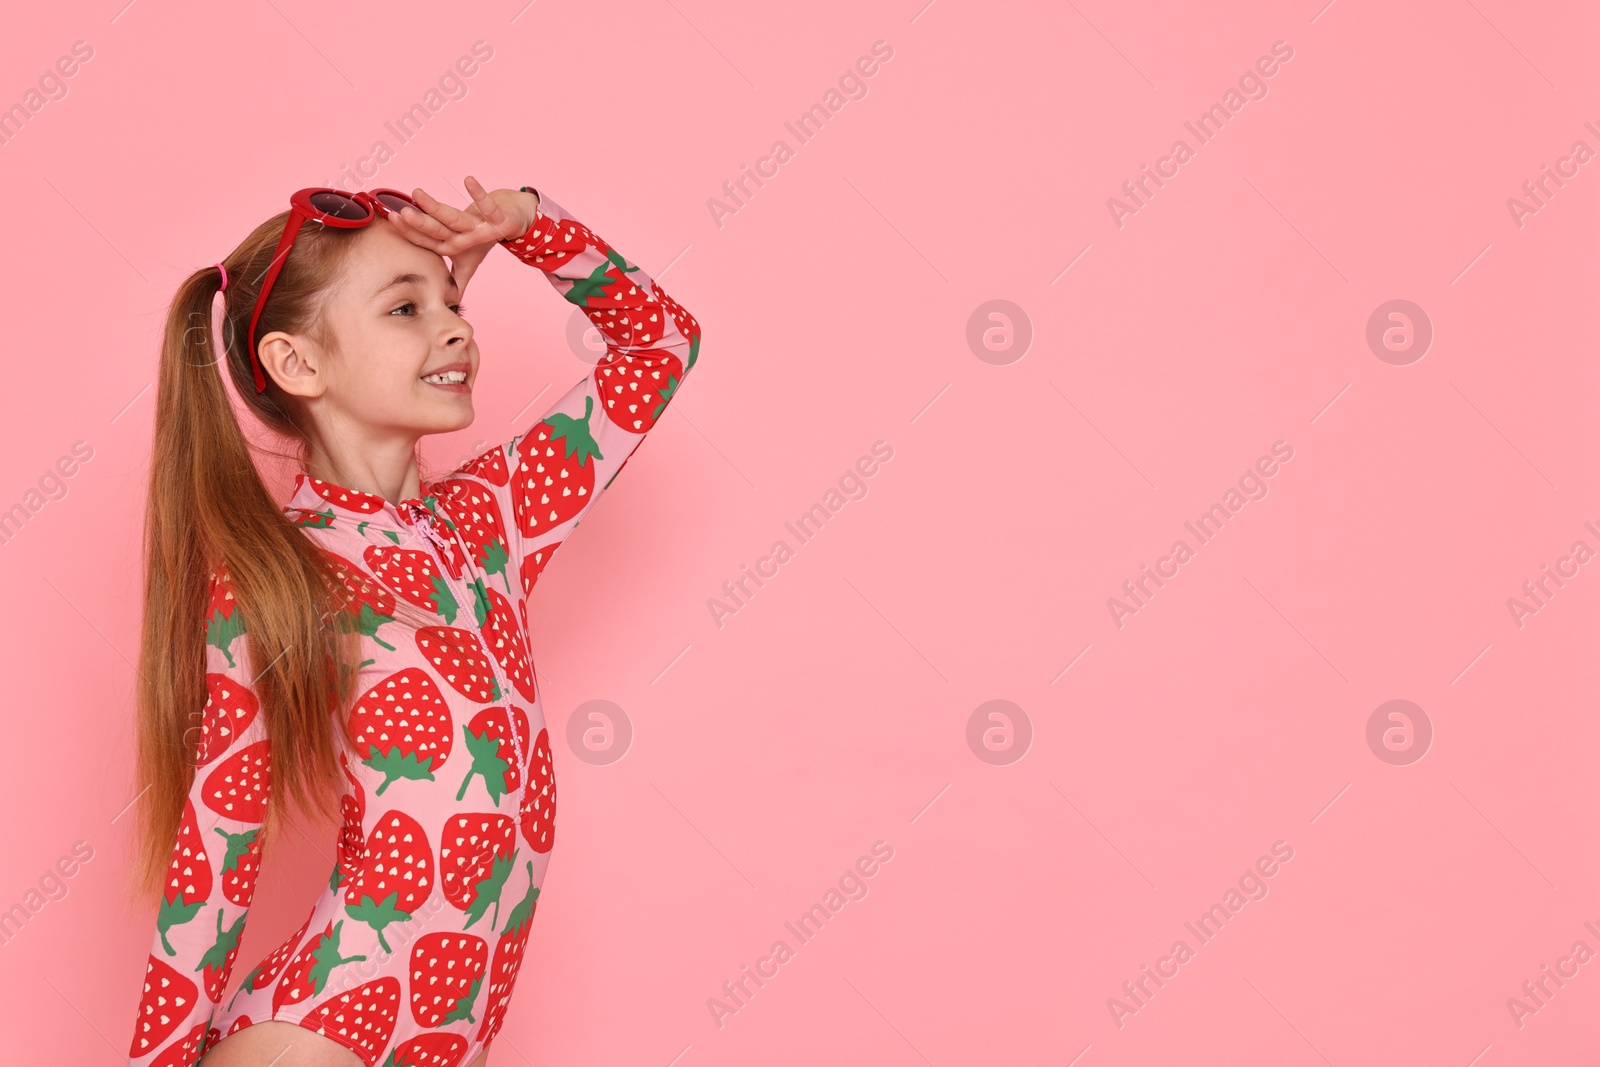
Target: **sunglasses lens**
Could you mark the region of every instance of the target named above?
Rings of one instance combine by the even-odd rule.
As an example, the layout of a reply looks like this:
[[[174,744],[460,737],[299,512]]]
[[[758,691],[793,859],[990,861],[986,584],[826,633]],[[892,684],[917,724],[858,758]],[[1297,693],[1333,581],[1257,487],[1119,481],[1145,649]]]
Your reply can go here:
[[[358,220],[368,217],[370,213],[365,206],[351,198],[338,193],[328,192],[322,192],[311,195],[310,200],[313,207],[322,213],[341,219]]]
[[[406,206],[416,207],[415,203],[408,198],[388,193],[380,193],[375,198],[391,212],[398,213]]]

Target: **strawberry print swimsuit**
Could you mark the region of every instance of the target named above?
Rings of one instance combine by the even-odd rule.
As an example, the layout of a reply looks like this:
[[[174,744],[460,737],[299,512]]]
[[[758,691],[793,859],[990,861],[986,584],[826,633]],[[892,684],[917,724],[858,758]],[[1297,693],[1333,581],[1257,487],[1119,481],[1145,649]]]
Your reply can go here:
[[[527,641],[527,599],[543,569],[660,417],[699,354],[699,324],[646,274],[549,199],[540,195],[537,217],[523,237],[501,243],[585,313],[606,342],[607,355],[525,432],[484,452],[399,505],[299,473],[285,515],[334,560],[351,596],[342,620],[360,631],[361,664],[350,715],[350,742],[341,741],[342,824],[329,881],[300,930],[265,956],[223,1004],[254,889],[273,760],[242,617],[235,609],[226,561],[210,573],[203,722],[196,734],[195,771],[165,883],[129,1056],[135,1067],[188,1067],[227,1034],[266,1020],[296,1023],[352,1050],[369,1067],[459,1067],[488,1047],[505,1019],[552,848],[556,809],[551,746]]]

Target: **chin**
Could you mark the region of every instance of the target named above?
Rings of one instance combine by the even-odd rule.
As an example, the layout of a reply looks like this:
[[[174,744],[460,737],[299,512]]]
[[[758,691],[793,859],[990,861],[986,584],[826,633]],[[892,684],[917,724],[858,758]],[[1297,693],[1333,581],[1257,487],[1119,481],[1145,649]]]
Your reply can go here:
[[[421,432],[427,434],[447,433],[469,427],[475,420],[475,413],[469,399],[458,406],[458,411],[430,413],[433,417],[420,420],[424,427]]]

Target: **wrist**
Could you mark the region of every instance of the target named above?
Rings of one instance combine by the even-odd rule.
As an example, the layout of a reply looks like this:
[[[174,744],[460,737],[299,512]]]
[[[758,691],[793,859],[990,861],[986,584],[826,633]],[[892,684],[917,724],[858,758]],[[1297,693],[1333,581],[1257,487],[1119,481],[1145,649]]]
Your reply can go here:
[[[505,238],[507,242],[523,238],[533,227],[540,217],[538,210],[540,201],[536,190],[531,187],[524,186],[517,190],[515,195],[524,208],[524,216],[527,220],[527,224],[515,238]]]

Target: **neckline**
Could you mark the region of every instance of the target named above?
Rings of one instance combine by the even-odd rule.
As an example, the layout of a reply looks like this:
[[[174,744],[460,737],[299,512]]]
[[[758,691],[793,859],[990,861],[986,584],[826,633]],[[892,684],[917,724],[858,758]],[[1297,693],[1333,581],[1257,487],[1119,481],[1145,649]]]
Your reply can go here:
[[[434,505],[429,502],[437,498],[430,485],[421,484],[421,496],[401,499],[397,504],[380,496],[351,488],[313,476],[303,469],[296,472],[293,489],[286,509],[317,513],[332,509],[336,515],[341,511],[361,517],[363,521],[371,521],[379,515],[407,525],[414,525],[413,514],[419,512],[428,515],[431,522],[434,518]]]

